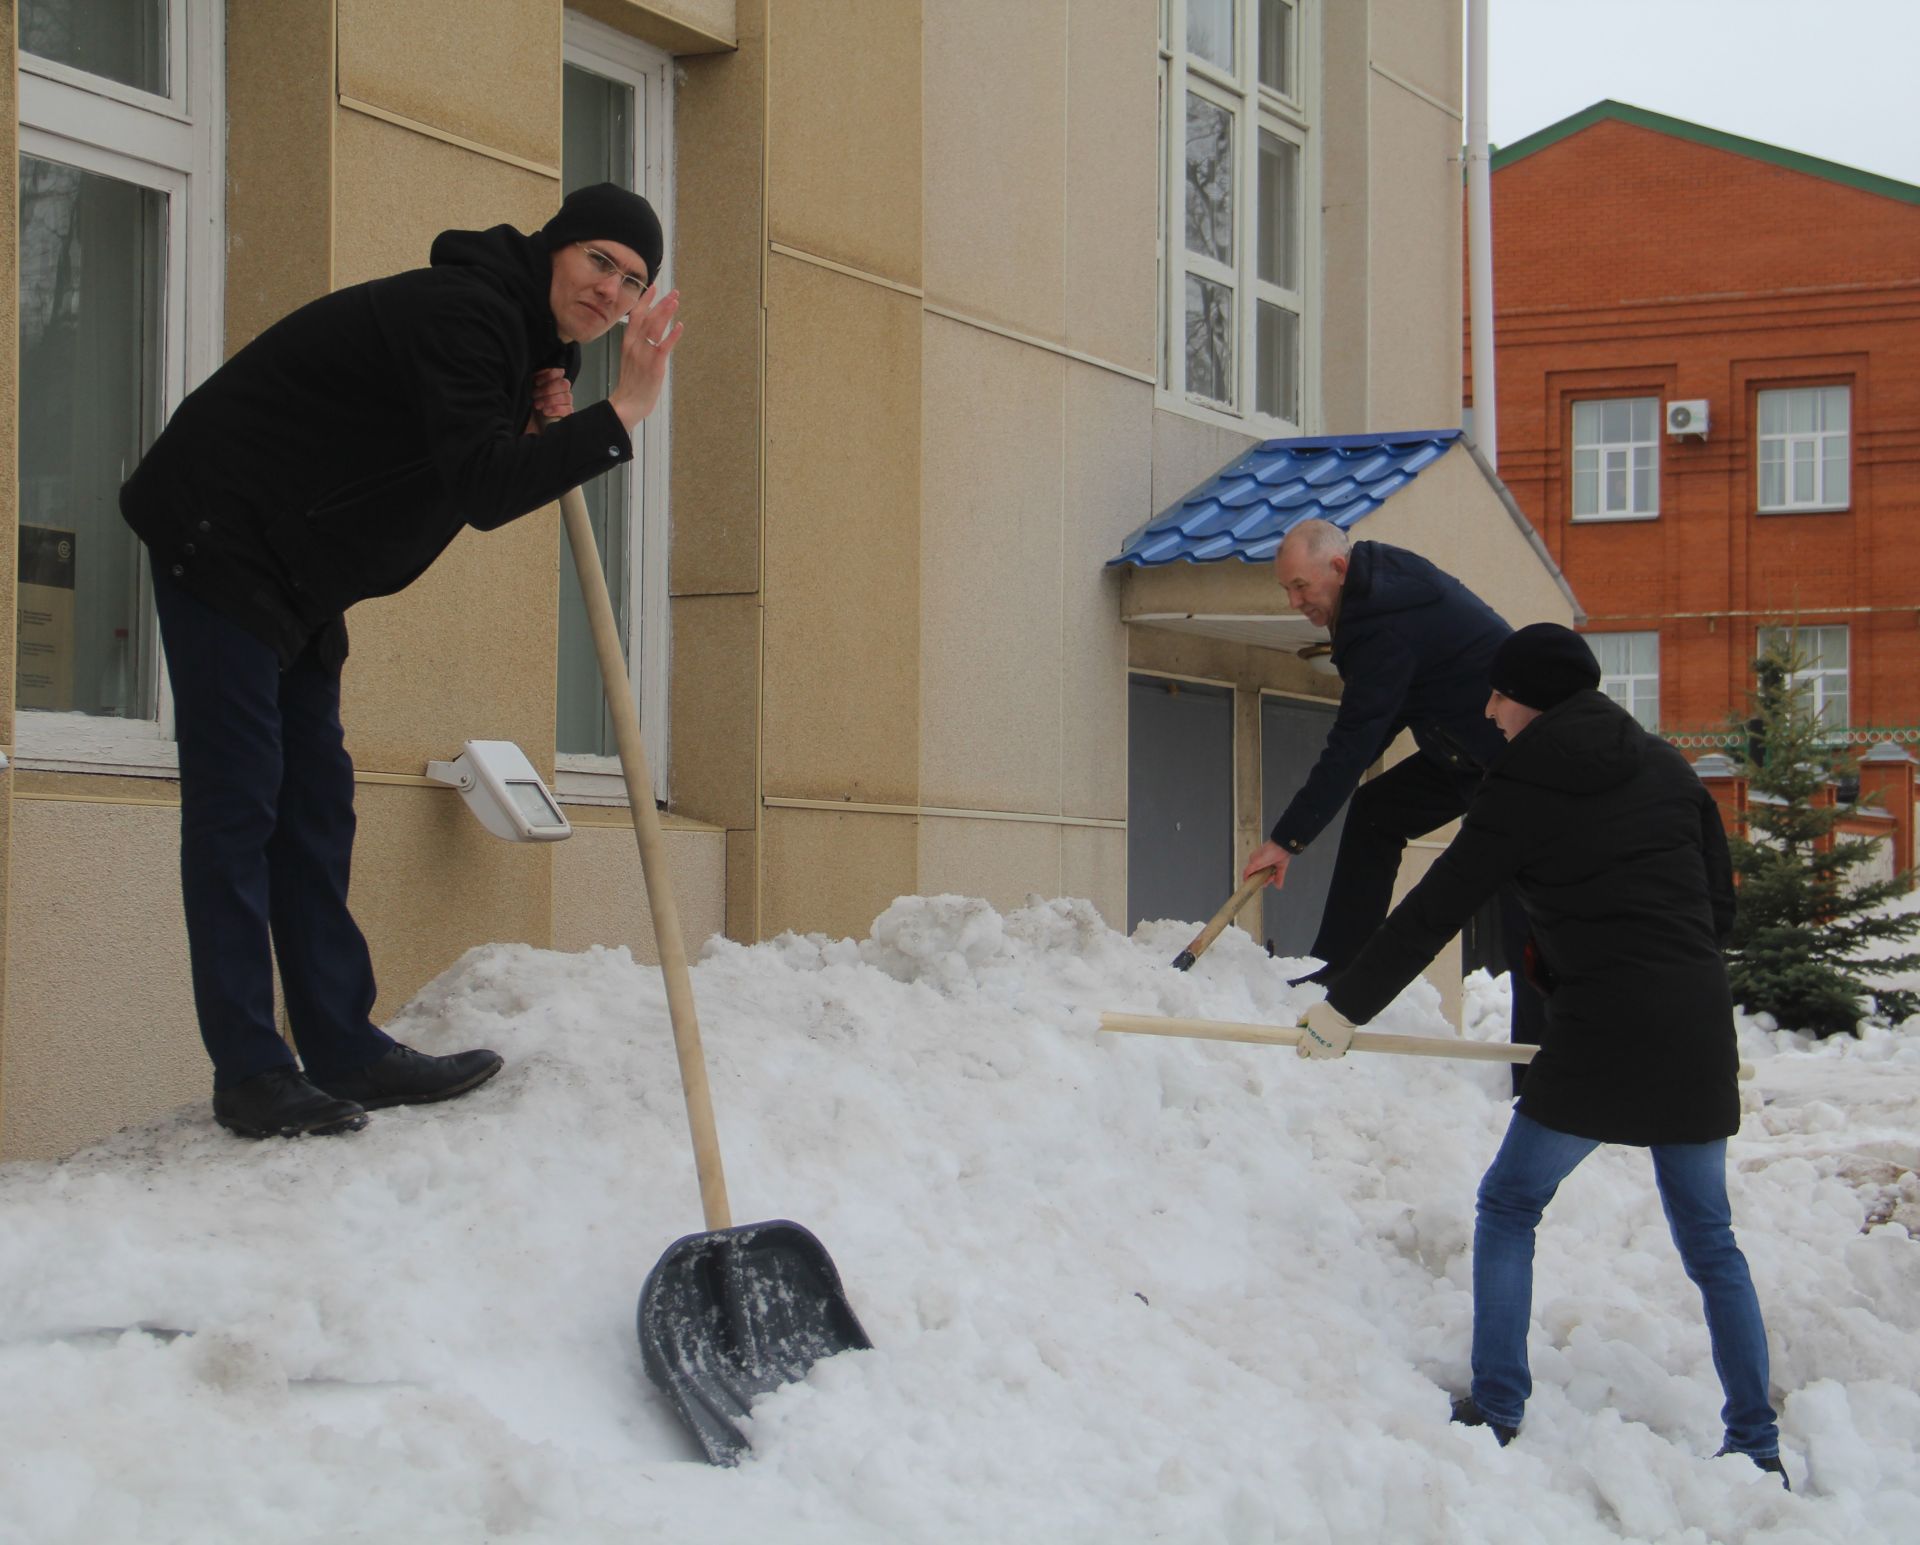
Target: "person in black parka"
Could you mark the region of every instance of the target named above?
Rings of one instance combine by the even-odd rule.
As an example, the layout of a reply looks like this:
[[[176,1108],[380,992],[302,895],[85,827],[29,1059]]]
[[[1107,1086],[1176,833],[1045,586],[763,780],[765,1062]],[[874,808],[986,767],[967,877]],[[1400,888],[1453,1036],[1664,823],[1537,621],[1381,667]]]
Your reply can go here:
[[[214,1117],[246,1136],[358,1130],[369,1108],[450,1098],[480,1084],[502,1065],[490,1050],[432,1058],[397,1044],[369,1021],[376,993],[368,947],[346,905],[354,830],[353,775],[339,716],[340,671],[348,650],[344,613],[358,601],[404,590],[468,527],[496,529],[633,455],[630,431],[655,408],[679,334],[678,297],[653,285],[665,247],[659,220],[643,198],[609,183],[572,192],[553,219],[531,237],[509,226],[441,233],[425,268],[341,289],[301,307],[251,341],[185,399],[121,491],[122,514],[149,549],[158,619],[173,691],[181,783],[183,896],[196,1015],[214,1070]],[[609,399],[573,413],[571,395],[580,347],[630,317]],[[299,1065],[274,1027],[273,971],[276,957]]]
[[[1732,925],[1735,892],[1719,810],[1684,757],[1597,689],[1601,672],[1585,639],[1552,623],[1521,628],[1493,656],[1486,713],[1510,741],[1473,800],[1457,837],[1309,1011],[1303,1056],[1342,1056],[1355,1027],[1380,1013],[1500,885],[1515,884],[1531,925],[1529,954],[1546,1002],[1546,1026],[1505,1139],[1479,1190],[1474,1247],[1472,1391],[1456,1405],[1455,1420],[1492,1426],[1504,1444],[1517,1430],[1531,1386],[1526,1355],[1534,1229],[1558,1185],[1600,1142],[1649,1147],[1662,1204],[1686,1270],[1701,1291],[1716,1367],[1725,1391],[1723,1452],[1741,1452],[1782,1477],[1764,1326],[1746,1261],[1733,1237],[1725,1180],[1725,1145],[1740,1123],[1733,1013],[1722,949]]]
[[[1303,617],[1331,631],[1332,660],[1345,685],[1326,745],[1304,782],[1244,866],[1242,879],[1271,866],[1273,887],[1282,887],[1290,861],[1318,836],[1352,796],[1321,921],[1310,953],[1325,964],[1306,980],[1325,981],[1346,967],[1386,915],[1406,844],[1462,816],[1485,769],[1505,748],[1499,732],[1484,718],[1487,666],[1512,629],[1498,614],[1456,579],[1419,555],[1380,542],[1350,542],[1347,533],[1325,520],[1307,520],[1290,530],[1275,556],[1276,576]],[[1510,887],[1500,892],[1500,954],[1512,980],[1512,1039],[1536,1041],[1543,1016],[1539,999],[1520,970],[1526,920]],[[1411,732],[1417,751],[1367,783],[1360,779],[1402,730]]]

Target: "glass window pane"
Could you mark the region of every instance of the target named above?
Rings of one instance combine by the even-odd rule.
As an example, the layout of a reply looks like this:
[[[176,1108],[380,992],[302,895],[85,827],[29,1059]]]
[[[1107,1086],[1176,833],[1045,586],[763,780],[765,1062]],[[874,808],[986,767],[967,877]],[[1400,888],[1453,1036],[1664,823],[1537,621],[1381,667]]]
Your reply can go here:
[[[1651,470],[1637,459],[1632,476],[1632,513],[1650,513],[1654,511],[1653,482]]]
[[[1631,400],[1631,437],[1637,441],[1649,441],[1655,438],[1657,399],[1640,398]]]
[[[1259,138],[1258,276],[1264,281],[1292,291],[1299,288],[1297,255],[1298,241],[1298,146],[1262,129]]]
[[[1811,432],[1815,427],[1815,393],[1803,390],[1795,390],[1785,394],[1787,413],[1787,430],[1793,433]]]
[[[1631,635],[1631,666],[1636,674],[1651,674],[1657,672],[1659,635],[1655,632],[1645,632]]]
[[[1623,648],[1626,635],[1610,634],[1590,636],[1589,643],[1593,645],[1604,676],[1614,676],[1627,674]]]
[[[167,63],[168,0],[18,0],[19,47],[25,52],[164,97],[169,94]]]
[[[1807,447],[1800,443],[1794,443],[1792,447],[1791,488],[1791,499],[1795,505],[1814,502],[1814,485],[1815,463]]]
[[[1598,441],[1599,435],[1601,403],[1591,401],[1575,402],[1573,409],[1573,423],[1574,437],[1577,444],[1590,445]]]
[[[1850,502],[1848,458],[1845,439],[1837,437],[1828,440],[1825,445],[1822,502],[1833,504],[1846,504]]]
[[[162,411],[166,198],[159,192],[40,158],[20,157],[20,501],[17,692],[19,707],[149,719],[156,714],[157,673],[140,544],[118,514],[117,490],[157,435]]]
[[[1186,248],[1224,264],[1232,264],[1233,211],[1232,206],[1233,162],[1232,113],[1196,93],[1188,94],[1186,141]]]
[[[1290,0],[1262,0],[1260,11],[1258,77],[1261,84],[1286,96],[1294,96],[1293,63],[1295,49],[1293,32],[1295,9]]]
[[[1823,404],[1823,427],[1828,430],[1843,430],[1849,428],[1850,394],[1846,386],[1824,388],[1822,392]]]
[[[1188,0],[1187,50],[1230,73],[1234,71],[1234,38],[1235,0]]]
[[[1262,301],[1257,304],[1256,326],[1257,410],[1291,422],[1298,422],[1299,318],[1286,309]]]
[[[563,121],[563,187],[565,192],[604,181],[627,187],[634,186],[634,92],[629,86],[569,65],[564,70]],[[562,533],[556,725],[556,750],[569,754],[613,755],[618,752],[605,704],[597,660],[575,567]],[[582,487],[620,632],[632,668],[632,496],[643,447],[635,434],[636,459],[589,481]],[[582,368],[573,392],[576,410],[608,397],[617,377],[618,349],[623,330],[617,328],[582,348]]]
[[[1627,400],[1610,400],[1602,403],[1602,438],[1609,443],[1620,443],[1630,439],[1631,405]]]
[[[1232,404],[1233,358],[1232,354],[1233,292],[1229,287],[1189,274],[1186,283],[1186,383],[1188,392],[1222,403]]]
[[[1587,516],[1598,514],[1598,478],[1597,469],[1591,465],[1585,468],[1576,465],[1574,477],[1574,515]],[[1590,457],[1593,453],[1583,453]]]
[[[1763,458],[1759,471],[1759,503],[1762,508],[1771,509],[1780,507],[1784,502],[1784,470],[1779,458]]]

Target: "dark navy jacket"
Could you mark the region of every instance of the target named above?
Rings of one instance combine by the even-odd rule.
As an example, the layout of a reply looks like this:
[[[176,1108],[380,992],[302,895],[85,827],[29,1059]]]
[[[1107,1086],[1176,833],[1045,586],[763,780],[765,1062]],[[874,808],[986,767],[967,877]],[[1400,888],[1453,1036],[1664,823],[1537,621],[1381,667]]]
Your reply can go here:
[[[1502,618],[1457,580],[1421,556],[1380,542],[1355,542],[1332,640],[1332,660],[1346,686],[1322,756],[1272,829],[1272,841],[1298,853],[1322,831],[1400,730],[1410,730],[1421,753],[1466,774],[1485,769],[1506,747],[1498,729],[1485,717],[1490,659],[1511,630]]]
[[[533,371],[548,366],[578,371],[578,349],[560,342],[549,303],[550,261],[544,240],[500,225],[484,232],[445,231],[433,243],[431,266],[335,291],[298,309],[253,340],[185,399],[121,492],[122,514],[151,550],[152,561],[197,598],[276,649],[284,667],[312,642],[329,664],[345,657],[344,611],[358,601],[399,591],[421,575],[466,525],[488,530],[532,511],[632,455],[630,438],[610,406],[599,402],[529,436]]]

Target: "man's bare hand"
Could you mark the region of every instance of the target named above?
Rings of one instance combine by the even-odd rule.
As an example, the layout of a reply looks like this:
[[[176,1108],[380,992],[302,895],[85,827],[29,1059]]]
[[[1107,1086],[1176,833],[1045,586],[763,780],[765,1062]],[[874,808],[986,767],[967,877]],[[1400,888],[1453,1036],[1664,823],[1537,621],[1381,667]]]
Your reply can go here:
[[[537,435],[545,422],[564,417],[573,412],[571,384],[562,369],[552,368],[535,371],[533,383],[533,414],[526,432]]]
[[[1261,844],[1248,859],[1241,876],[1243,881],[1253,876],[1258,870],[1270,868],[1274,871],[1268,883],[1275,889],[1283,887],[1286,871],[1294,855],[1270,840]]]
[[[655,409],[664,384],[668,360],[684,329],[675,318],[680,300],[677,289],[659,297],[656,287],[650,286],[629,316],[621,344],[619,378],[608,401],[629,432]]]

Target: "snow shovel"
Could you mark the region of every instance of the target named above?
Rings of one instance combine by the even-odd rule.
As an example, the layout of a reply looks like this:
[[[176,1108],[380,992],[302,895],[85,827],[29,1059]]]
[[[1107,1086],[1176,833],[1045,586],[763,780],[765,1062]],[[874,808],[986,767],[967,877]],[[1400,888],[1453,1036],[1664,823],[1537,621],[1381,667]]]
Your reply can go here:
[[[638,1303],[637,1328],[646,1372],[673,1405],[712,1464],[735,1465],[749,1445],[740,1425],[756,1396],[803,1377],[815,1361],[841,1351],[872,1347],[843,1291],[837,1270],[820,1241],[804,1227],[783,1219],[733,1228],[681,930],[636,711],[610,598],[583,496],[574,488],[560,502],[578,573],[627,789],[661,964],[691,1134],[706,1231],[681,1238],[667,1249],[645,1281]]]
[[[1173,968],[1183,972],[1189,970],[1248,901],[1267,884],[1273,869],[1269,866],[1257,871],[1244,882],[1172,963]]]
[[[1102,1012],[1099,1029],[1105,1031],[1225,1040],[1252,1044],[1297,1046],[1307,1033],[1300,1027]],[[1351,1050],[1523,1064],[1529,1063],[1540,1049],[1532,1044],[1459,1040],[1358,1030],[1354,1033]]]

